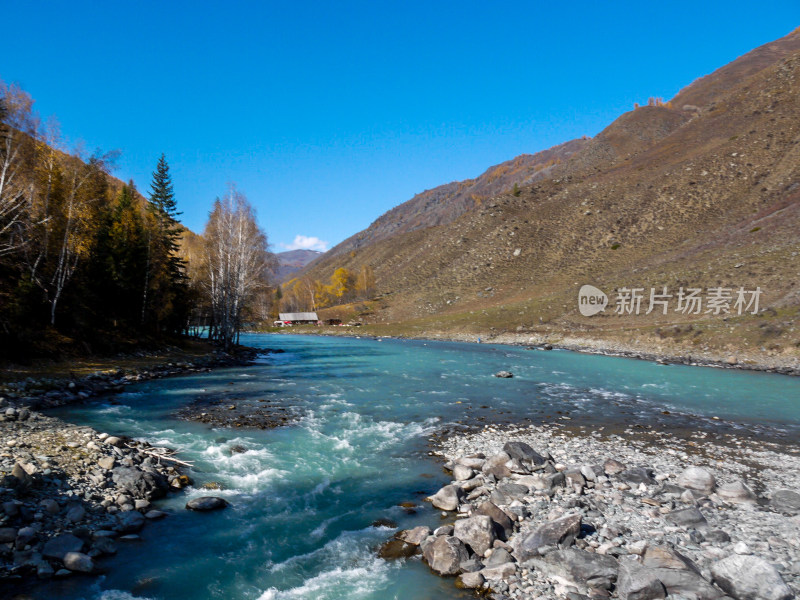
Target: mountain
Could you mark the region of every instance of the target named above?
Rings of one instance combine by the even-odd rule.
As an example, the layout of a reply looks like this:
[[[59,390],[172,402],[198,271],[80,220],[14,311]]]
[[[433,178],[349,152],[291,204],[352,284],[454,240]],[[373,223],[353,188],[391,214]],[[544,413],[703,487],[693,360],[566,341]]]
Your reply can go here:
[[[522,175],[519,194],[510,193],[507,183],[490,187],[492,168],[476,180],[443,186],[419,195],[389,212],[311,265],[306,274],[325,281],[337,266],[356,271],[365,263],[373,266],[379,298],[367,307],[370,322],[391,324],[404,332],[481,334],[509,332],[555,339],[567,336],[631,343],[646,339],[646,346],[735,353],[756,349],[766,355],[797,358],[800,348],[797,323],[800,301],[800,101],[800,30],[759,48],[689,85],[668,103],[655,102],[623,114],[593,139],[574,141],[522,160],[497,166]],[[762,288],[759,315],[667,314],[615,315],[612,308],[594,317],[583,317],[577,310],[578,288],[588,282],[610,293],[622,287],[661,288],[699,287]],[[535,166],[553,151],[563,156],[538,174]],[[476,189],[480,179],[485,196],[470,203],[467,188]]]
[[[276,275],[279,282],[283,282],[287,281],[291,275],[301,270],[307,265],[322,255],[323,253],[318,251],[305,249],[299,249],[277,253],[275,255],[278,261],[278,267]]]

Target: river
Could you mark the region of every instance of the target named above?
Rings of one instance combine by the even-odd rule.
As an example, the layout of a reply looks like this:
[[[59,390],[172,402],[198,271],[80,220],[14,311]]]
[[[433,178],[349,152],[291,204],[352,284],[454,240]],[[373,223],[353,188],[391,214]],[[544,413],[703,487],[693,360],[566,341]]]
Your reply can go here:
[[[193,462],[193,487],[156,504],[171,516],[144,529],[139,541],[121,542],[119,554],[100,563],[109,567],[108,575],[50,582],[33,591],[34,598],[125,600],[130,598],[265,600],[292,598],[335,599],[468,598],[448,581],[435,576],[418,560],[388,563],[376,557],[375,550],[394,530],[372,524],[385,518],[404,528],[425,524],[435,527],[442,517],[422,500],[450,480],[429,452],[430,436],[444,428],[511,422],[560,422],[606,428],[639,424],[678,431],[689,428],[730,431],[797,443],[800,432],[800,378],[749,372],[682,366],[667,366],[630,359],[484,344],[253,334],[242,338],[247,345],[284,351],[261,356],[255,365],[134,384],[121,394],[58,410],[57,415],[72,422],[178,449],[182,458]],[[176,410],[204,398],[292,415],[286,426],[268,430],[225,429],[176,419]],[[182,508],[189,497],[211,494],[225,496],[232,505],[221,512],[195,513]],[[512,380],[492,377],[500,369],[514,372]],[[223,490],[203,491],[201,484],[217,482]]]

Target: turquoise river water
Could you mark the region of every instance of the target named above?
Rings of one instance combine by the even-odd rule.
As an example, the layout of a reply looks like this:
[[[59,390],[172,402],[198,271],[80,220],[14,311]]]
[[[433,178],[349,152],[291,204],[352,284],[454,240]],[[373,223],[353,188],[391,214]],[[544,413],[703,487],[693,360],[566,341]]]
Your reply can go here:
[[[181,457],[196,464],[190,474],[196,485],[218,481],[232,506],[217,513],[193,513],[183,508],[187,498],[209,494],[195,487],[156,503],[172,515],[143,529],[140,541],[121,543],[119,554],[101,563],[109,568],[106,575],[47,583],[31,592],[34,598],[125,600],[133,598],[174,599],[430,599],[469,597],[456,590],[451,580],[439,579],[417,560],[389,563],[377,558],[375,550],[394,530],[370,525],[378,519],[391,519],[404,528],[420,524],[436,525],[441,517],[422,501],[447,481],[439,462],[428,456],[430,436],[441,429],[488,423],[553,421],[568,416],[572,423],[592,426],[641,423],[668,429],[701,428],[737,431],[795,443],[800,432],[800,378],[685,366],[663,366],[636,360],[483,344],[275,335],[247,335],[242,342],[255,347],[281,349],[283,353],[263,355],[254,365],[129,385],[125,392],[84,405],[59,409],[59,416],[76,423],[178,449]],[[293,424],[270,430],[213,429],[206,425],[176,419],[175,411],[198,399],[222,399],[238,404],[287,408],[296,418]],[[502,368],[514,372],[514,379],[498,379],[491,375]],[[398,505],[406,501],[419,505],[413,513]],[[247,451],[231,454],[231,445],[242,445]]]

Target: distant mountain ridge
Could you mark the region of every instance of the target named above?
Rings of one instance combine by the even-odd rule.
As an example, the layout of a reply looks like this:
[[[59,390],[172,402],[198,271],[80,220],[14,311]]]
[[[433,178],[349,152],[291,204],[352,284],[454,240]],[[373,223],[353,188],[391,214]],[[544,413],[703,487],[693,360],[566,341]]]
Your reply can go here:
[[[299,271],[324,253],[319,251],[306,249],[298,249],[277,253],[275,255],[278,261],[278,266],[276,274],[278,282],[284,282],[290,279],[291,275]]]

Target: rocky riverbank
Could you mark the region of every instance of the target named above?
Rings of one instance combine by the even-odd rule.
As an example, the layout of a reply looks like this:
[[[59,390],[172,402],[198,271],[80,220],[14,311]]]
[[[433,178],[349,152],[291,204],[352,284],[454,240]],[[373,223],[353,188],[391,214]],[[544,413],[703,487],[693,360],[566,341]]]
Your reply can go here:
[[[102,557],[116,552],[118,544],[137,539],[137,533],[148,521],[165,517],[166,513],[152,508],[150,503],[189,484],[189,478],[178,471],[179,465],[168,451],[126,438],[97,432],[90,428],[69,424],[63,421],[3,400],[0,411],[0,507],[0,589],[19,585],[29,578],[43,579],[102,572]]]
[[[788,600],[800,592],[800,455],[797,450],[730,435],[720,439],[701,432],[682,440],[659,432],[645,434],[632,430],[606,436],[602,431],[576,435],[557,426],[500,429],[495,427],[445,440],[439,450],[454,480],[430,498],[446,523],[434,531],[424,527],[399,532],[383,550],[384,556],[420,556],[437,574],[456,577],[455,584],[500,599],[617,598],[624,600],[687,599]]]
[[[150,503],[191,484],[189,477],[181,472],[184,463],[168,449],[152,447],[146,443],[72,424],[44,414],[39,410],[84,401],[95,396],[118,392],[134,382],[249,363],[256,355],[256,350],[243,349],[231,354],[217,351],[189,362],[176,362],[131,371],[115,370],[95,373],[81,378],[29,378],[24,381],[4,384],[0,390],[0,594],[10,593],[37,580],[104,572],[103,557],[116,553],[118,545],[138,540],[138,532],[150,521],[164,518],[168,514],[153,508]],[[224,505],[210,506],[209,499],[200,498],[202,506],[186,506],[192,510],[211,510]]]

